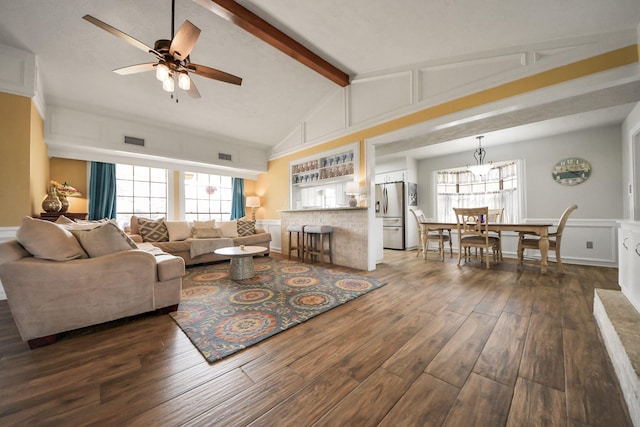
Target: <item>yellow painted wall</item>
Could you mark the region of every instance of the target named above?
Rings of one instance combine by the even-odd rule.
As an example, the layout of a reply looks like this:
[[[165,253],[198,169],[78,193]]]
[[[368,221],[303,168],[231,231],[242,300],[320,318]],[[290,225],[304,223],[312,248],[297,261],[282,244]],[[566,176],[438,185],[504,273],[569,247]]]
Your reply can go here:
[[[31,171],[31,157],[30,153],[31,145],[30,133],[31,133],[32,106],[29,98],[4,93],[0,93],[0,182],[4,183],[0,187],[0,226],[8,227],[19,226],[23,217],[32,215],[32,188],[30,175]],[[44,189],[44,182],[40,185]]]
[[[267,173],[259,175],[256,185],[256,193],[265,195],[262,199],[264,219],[280,219],[279,211],[289,209],[289,199],[288,168],[291,161],[355,142],[360,140],[361,176],[361,186],[365,171],[364,140],[406,127],[447,115],[526,93],[600,72],[639,62],[640,48],[636,44],[593,57],[504,84],[412,113],[351,134],[269,162]]]
[[[70,201],[69,212],[82,213],[88,212],[88,198],[87,165],[87,161],[52,157],[49,162],[50,170],[48,180],[54,180],[62,184],[66,183],[75,188],[83,195],[79,197],[71,197],[67,199]]]
[[[44,123],[35,105],[31,102],[30,121],[30,187],[31,191],[30,202],[30,210],[29,215],[34,216],[38,216],[42,211],[42,200],[46,195],[48,188],[49,165],[48,152],[44,139]]]

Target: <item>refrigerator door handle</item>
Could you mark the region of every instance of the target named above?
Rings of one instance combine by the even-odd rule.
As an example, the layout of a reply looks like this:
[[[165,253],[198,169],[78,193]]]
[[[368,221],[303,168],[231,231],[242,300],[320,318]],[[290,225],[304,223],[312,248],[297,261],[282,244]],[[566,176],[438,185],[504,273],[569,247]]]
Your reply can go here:
[[[387,189],[385,185],[383,188],[383,214],[386,214],[388,210],[388,198]]]

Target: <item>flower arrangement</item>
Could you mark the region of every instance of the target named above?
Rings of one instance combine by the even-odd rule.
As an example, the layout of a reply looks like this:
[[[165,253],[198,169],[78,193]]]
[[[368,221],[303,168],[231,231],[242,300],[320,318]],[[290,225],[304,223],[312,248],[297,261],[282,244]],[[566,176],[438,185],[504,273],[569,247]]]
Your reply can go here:
[[[71,186],[66,183],[62,184],[54,180],[50,180],[50,184],[56,188],[56,192],[58,196],[71,197],[81,197],[82,195],[77,189]]]

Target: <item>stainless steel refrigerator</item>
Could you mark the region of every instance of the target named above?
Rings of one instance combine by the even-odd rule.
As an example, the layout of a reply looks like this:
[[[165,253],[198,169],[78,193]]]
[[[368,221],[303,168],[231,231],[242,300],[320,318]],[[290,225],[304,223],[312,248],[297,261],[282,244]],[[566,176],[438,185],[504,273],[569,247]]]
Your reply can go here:
[[[383,218],[383,247],[387,249],[396,249],[405,250],[405,186],[404,182],[391,182],[393,183],[376,184],[376,200],[375,204],[376,216]]]

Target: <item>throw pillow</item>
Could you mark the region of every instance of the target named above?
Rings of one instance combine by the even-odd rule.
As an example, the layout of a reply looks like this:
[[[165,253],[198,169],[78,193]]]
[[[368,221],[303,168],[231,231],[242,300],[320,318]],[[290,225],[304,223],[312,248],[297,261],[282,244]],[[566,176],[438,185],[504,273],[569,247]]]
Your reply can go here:
[[[215,227],[215,220],[209,220],[201,221],[195,220],[193,223],[193,227],[196,228],[211,228]]]
[[[220,227],[222,233],[222,237],[233,238],[239,237],[238,236],[238,232],[237,225],[236,221],[230,221],[228,222],[220,222],[219,225],[219,229]]]
[[[80,258],[87,258],[87,255],[80,245],[76,238],[67,230],[54,223],[53,222],[25,217],[21,226],[16,233],[16,240],[30,253],[37,258],[56,261],[65,261]]]
[[[137,245],[120,229],[116,223],[112,222],[106,222],[92,229],[81,229],[71,230],[71,233],[75,236],[89,256],[93,258],[116,252],[137,249]]]
[[[198,228],[194,227],[193,230],[192,237],[197,239],[208,238],[218,238],[222,237],[222,233],[219,228],[207,227]]]
[[[71,224],[75,222],[71,219],[63,215],[60,215],[55,222],[55,223],[60,224]]]
[[[255,221],[253,220],[238,220],[237,223],[237,230],[239,237],[248,236],[255,234]]]
[[[167,228],[164,223],[164,219],[153,220],[139,217],[137,220],[139,230],[144,242],[160,242],[169,241],[169,236]]]
[[[187,221],[163,221],[168,231],[169,237],[169,241],[181,241],[191,237],[191,227]]]
[[[85,222],[81,223],[72,221],[71,223],[58,223],[58,225],[70,231],[75,230],[90,230],[100,226],[104,225],[104,222]]]

